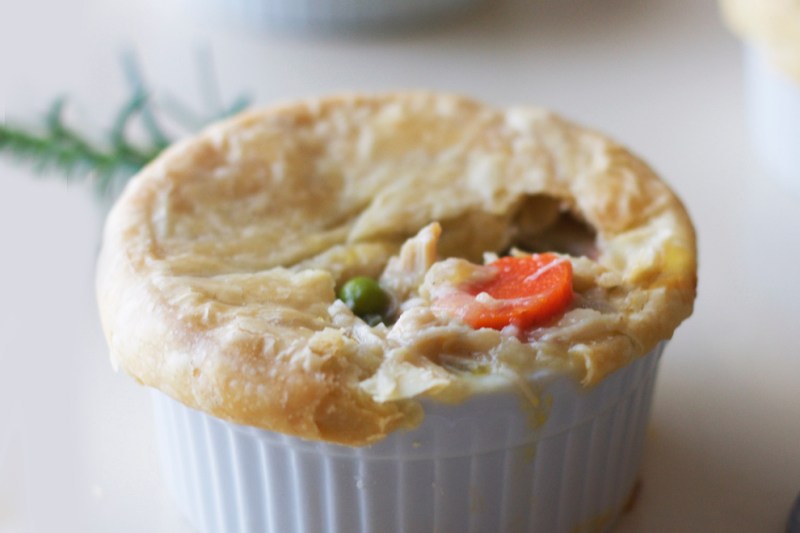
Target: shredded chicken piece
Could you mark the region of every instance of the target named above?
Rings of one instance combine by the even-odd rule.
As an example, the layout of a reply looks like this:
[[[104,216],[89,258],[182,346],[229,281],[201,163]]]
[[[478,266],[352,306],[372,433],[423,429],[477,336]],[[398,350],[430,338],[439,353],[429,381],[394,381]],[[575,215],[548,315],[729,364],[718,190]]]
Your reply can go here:
[[[432,223],[420,230],[415,236],[404,243],[398,255],[390,259],[380,279],[381,286],[390,291],[398,301],[404,302],[417,292],[427,272],[437,259],[437,246],[441,233],[441,226],[437,223]]]

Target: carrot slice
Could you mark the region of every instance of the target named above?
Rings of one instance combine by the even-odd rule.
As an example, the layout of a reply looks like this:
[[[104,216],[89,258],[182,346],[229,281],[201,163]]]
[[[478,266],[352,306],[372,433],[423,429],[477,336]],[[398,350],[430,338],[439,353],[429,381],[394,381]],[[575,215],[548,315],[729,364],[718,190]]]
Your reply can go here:
[[[572,301],[572,266],[570,262],[554,254],[546,253],[522,257],[504,257],[488,265],[496,270],[496,275],[485,281],[465,287],[464,290],[473,297],[468,301],[461,300],[462,307],[458,313],[465,322],[475,328],[484,328],[502,329],[507,326],[512,325],[525,330],[542,323],[564,312]]]

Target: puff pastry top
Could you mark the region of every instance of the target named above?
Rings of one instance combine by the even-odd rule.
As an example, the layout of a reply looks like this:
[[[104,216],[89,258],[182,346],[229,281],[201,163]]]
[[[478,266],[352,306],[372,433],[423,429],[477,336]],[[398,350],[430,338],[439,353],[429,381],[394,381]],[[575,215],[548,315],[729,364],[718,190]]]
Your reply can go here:
[[[398,428],[412,426],[422,415],[418,397],[456,401],[464,395],[506,386],[541,368],[563,369],[590,386],[666,339],[692,310],[696,283],[695,234],[682,204],[645,164],[614,142],[538,108],[497,109],[460,97],[426,92],[372,96],[341,96],[286,104],[244,114],[169,149],[131,181],[108,217],[99,263],[97,288],[100,310],[113,361],[138,380],[197,408],[227,420],[303,437],[353,445],[369,444]],[[432,309],[431,296],[440,282],[459,277],[468,260],[479,263],[484,252],[501,253],[514,247],[553,248],[573,263],[575,299],[566,314],[524,335],[486,329],[475,330]],[[356,275],[378,276],[397,298],[398,318],[392,325],[368,326],[334,297],[337,285]]]
[[[800,84],[800,0],[720,0],[723,13],[730,27],[741,37],[754,43],[767,54],[770,60],[781,70],[791,76]]]

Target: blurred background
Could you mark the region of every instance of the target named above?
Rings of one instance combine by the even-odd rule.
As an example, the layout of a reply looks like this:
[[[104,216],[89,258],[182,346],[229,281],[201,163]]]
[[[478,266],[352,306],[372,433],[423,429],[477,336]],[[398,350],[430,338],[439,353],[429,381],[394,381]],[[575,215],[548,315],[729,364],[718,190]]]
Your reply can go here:
[[[48,110],[59,97],[68,97],[64,119],[102,143],[137,86],[135,71],[153,99],[174,113],[166,128],[172,138],[229,109],[245,94],[256,105],[344,90],[371,91],[417,88],[457,91],[498,105],[533,104],[548,107],[616,138],[648,161],[680,194],[693,217],[700,237],[700,293],[694,316],[679,329],[662,362],[638,499],[616,530],[624,532],[722,531],[726,532],[783,531],[792,501],[800,490],[800,280],[800,197],[768,175],[751,155],[745,114],[739,42],[724,29],[715,2],[692,0],[486,0],[438,13],[404,13],[400,24],[375,23],[387,12],[376,11],[365,21],[315,9],[282,16],[247,9],[247,2],[181,3],[176,0],[10,0],[0,4],[0,120],[41,130]],[[0,532],[189,532],[159,482],[147,393],[130,379],[111,370],[98,321],[93,292],[94,264],[108,201],[97,198],[91,182],[79,172],[69,184],[55,172],[37,173],[35,166],[0,152],[0,491]],[[133,137],[148,139],[147,126],[133,125]]]

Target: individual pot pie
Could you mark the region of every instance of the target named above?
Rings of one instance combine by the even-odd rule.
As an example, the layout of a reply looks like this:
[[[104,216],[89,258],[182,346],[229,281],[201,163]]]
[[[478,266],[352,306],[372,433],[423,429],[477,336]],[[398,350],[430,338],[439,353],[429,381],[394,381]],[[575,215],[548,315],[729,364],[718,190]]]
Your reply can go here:
[[[720,0],[720,4],[724,16],[730,27],[742,38],[756,45],[778,69],[786,73],[800,85],[800,13],[800,3],[792,0]]]
[[[167,470],[181,473],[168,482],[196,526],[205,531],[466,531],[526,531],[533,526],[549,531],[600,530],[618,515],[633,485],[656,366],[663,343],[692,311],[696,282],[695,236],[681,202],[645,163],[611,140],[535,107],[499,109],[454,95],[421,92],[375,95],[346,95],[290,103],[243,114],[171,148],[133,179],[109,215],[98,270],[98,304],[114,363],[154,390]],[[271,490],[275,477],[295,483],[283,491]]]
[[[786,0],[719,0],[727,25],[744,41],[745,95],[749,127],[755,151],[764,167],[787,186],[800,195],[800,153],[797,149],[797,140],[800,136],[800,2]]]

